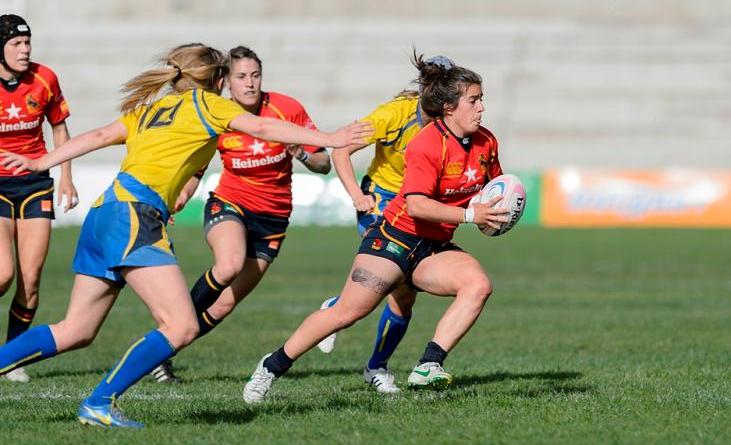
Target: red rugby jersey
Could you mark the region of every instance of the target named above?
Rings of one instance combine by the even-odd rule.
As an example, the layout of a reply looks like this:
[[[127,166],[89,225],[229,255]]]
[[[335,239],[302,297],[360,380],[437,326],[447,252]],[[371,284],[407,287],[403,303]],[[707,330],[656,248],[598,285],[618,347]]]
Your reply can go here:
[[[406,163],[404,181],[399,193],[387,206],[383,215],[391,225],[405,232],[433,240],[446,241],[452,238],[457,225],[425,221],[411,217],[408,213],[405,197],[411,194],[421,194],[444,204],[465,208],[472,197],[478,193],[489,180],[503,173],[498,158],[498,144],[494,135],[488,130],[482,127],[470,136],[471,146],[466,149],[447,128],[440,119],[427,125],[408,145],[405,154]]]
[[[53,71],[46,66],[31,62],[29,69],[20,77],[18,87],[12,91],[8,91],[4,85],[0,86],[0,149],[20,154],[35,159],[40,157],[47,153],[42,130],[42,125],[45,117],[52,126],[61,123],[70,115],[68,107],[60,88],[57,77]],[[11,176],[12,172],[0,166],[0,176]],[[21,174],[28,175],[29,171]]]
[[[274,216],[289,217],[292,209],[291,177],[292,173],[292,157],[286,150],[286,146],[277,142],[265,141],[240,132],[229,132],[219,136],[217,146],[223,162],[224,169],[215,193],[222,198],[242,205],[253,212]],[[288,121],[303,127],[313,129],[317,129],[302,105],[294,98],[274,92],[263,92],[259,116],[276,118]],[[318,151],[320,147],[304,146],[305,150],[310,153]]]

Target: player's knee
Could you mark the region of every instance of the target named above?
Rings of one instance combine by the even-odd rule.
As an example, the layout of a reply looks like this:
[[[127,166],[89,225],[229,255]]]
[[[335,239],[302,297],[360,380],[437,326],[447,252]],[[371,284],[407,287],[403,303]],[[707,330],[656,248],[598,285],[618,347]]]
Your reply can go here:
[[[93,343],[97,332],[93,329],[88,329],[84,326],[73,323],[69,323],[66,319],[52,326],[52,328],[58,352],[73,350],[86,347]]]
[[[491,295],[493,290],[491,282],[487,276],[482,274],[474,280],[472,284],[474,297],[480,304],[484,304]]]
[[[245,258],[237,255],[233,255],[217,262],[214,267],[214,273],[216,280],[220,283],[229,285],[234,279],[243,269]]]
[[[351,326],[361,319],[368,315],[369,312],[367,311],[356,308],[342,308],[339,310],[335,311],[334,315],[337,322],[338,330],[341,330]]]
[[[41,272],[39,268],[38,270],[24,271],[22,273],[23,286],[25,295],[31,296],[38,294],[40,284]]]
[[[492,284],[488,277],[482,273],[466,280],[460,293],[463,294],[476,304],[480,306],[484,305],[492,293]]]
[[[182,323],[172,331],[169,340],[176,350],[177,350],[186,346],[193,342],[197,337],[199,333],[199,326],[197,320],[193,322],[188,322]]]

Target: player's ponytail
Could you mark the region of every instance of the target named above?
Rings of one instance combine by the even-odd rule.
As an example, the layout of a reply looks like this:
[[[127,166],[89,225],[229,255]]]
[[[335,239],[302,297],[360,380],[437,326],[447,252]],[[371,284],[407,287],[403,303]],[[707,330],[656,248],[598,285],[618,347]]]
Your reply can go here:
[[[164,88],[168,87],[170,91],[179,93],[190,89],[197,88],[218,92],[220,87],[220,79],[225,75],[226,69],[225,59],[222,53],[218,50],[199,43],[193,43],[176,47],[159,60],[161,66],[146,71],[136,76],[124,84],[121,89],[125,96],[122,101],[120,107],[122,113],[126,114],[141,106],[148,105],[155,100]]]
[[[445,109],[452,109],[456,107],[460,97],[469,85],[482,83],[481,77],[476,73],[470,70],[456,65],[448,58],[439,56],[424,60],[423,54],[417,54],[415,49],[412,60],[413,65],[419,70],[419,76],[416,82],[420,85],[421,108],[428,116],[434,118],[443,117]]]

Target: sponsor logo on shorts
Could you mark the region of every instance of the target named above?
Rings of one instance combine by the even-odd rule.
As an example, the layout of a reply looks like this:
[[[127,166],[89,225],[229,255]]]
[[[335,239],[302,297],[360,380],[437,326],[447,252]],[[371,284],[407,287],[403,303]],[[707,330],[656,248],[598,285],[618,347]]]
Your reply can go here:
[[[51,212],[53,208],[52,200],[41,200],[41,211],[44,212]]]
[[[211,215],[215,215],[219,213],[222,209],[221,205],[219,203],[215,202],[211,205],[210,210]]]
[[[387,251],[394,254],[399,256],[403,253],[404,249],[403,247],[398,245],[398,244],[391,242],[390,241],[386,247],[386,251]]]
[[[281,242],[280,240],[271,240],[268,244],[268,248],[274,250],[278,250],[280,246]]]
[[[372,242],[371,248],[372,250],[379,251],[383,249],[383,247],[384,241],[381,239],[374,239],[373,244]]]

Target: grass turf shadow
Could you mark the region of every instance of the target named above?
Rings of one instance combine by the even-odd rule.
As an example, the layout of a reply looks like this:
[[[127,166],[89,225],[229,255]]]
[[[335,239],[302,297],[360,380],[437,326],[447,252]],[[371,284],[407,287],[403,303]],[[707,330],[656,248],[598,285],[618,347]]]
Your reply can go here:
[[[510,380],[534,380],[561,381],[576,380],[582,378],[583,374],[576,371],[544,371],[540,372],[515,373],[509,372],[499,372],[483,375],[462,375],[455,377],[453,384],[456,387],[463,387],[488,384]]]

